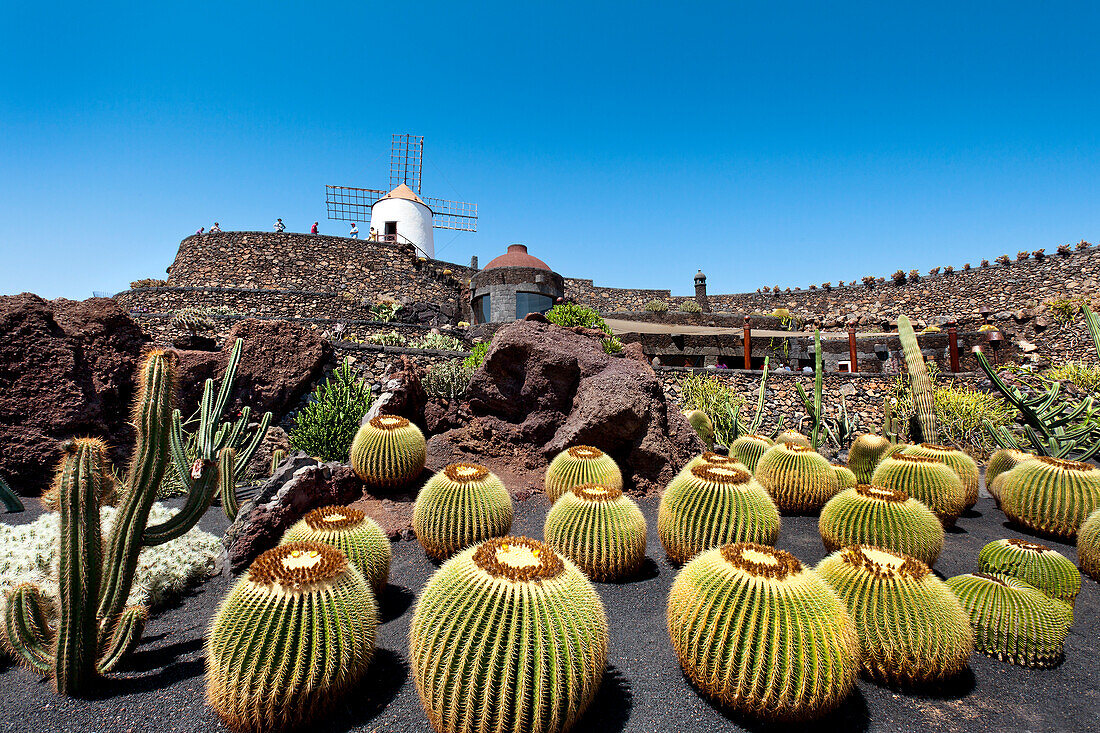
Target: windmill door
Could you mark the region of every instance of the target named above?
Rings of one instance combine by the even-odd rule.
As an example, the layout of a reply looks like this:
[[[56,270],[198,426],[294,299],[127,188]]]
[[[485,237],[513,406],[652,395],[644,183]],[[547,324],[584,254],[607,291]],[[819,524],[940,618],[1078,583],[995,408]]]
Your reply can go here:
[[[392,242],[396,240],[397,230],[397,221],[388,221],[384,223],[384,230],[385,240]]]

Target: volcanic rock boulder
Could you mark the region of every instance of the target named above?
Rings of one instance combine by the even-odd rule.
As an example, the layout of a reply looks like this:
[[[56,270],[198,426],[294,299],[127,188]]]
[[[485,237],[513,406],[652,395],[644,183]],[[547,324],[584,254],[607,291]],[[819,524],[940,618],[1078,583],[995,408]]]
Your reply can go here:
[[[619,463],[628,490],[638,494],[655,493],[670,481],[682,465],[705,448],[678,409],[667,403],[660,381],[645,362],[604,354],[599,339],[589,333],[532,320],[513,323],[498,330],[483,364],[473,375],[464,403],[471,417],[468,423],[429,438],[427,466],[435,471],[458,459],[483,463],[499,474],[513,492],[522,495],[539,489],[548,460],[565,448],[580,444],[594,445],[609,454]]]
[[[276,546],[286,530],[312,509],[325,506],[350,504],[362,496],[363,485],[349,466],[335,462],[321,463],[300,452],[286,459],[276,472],[260,488],[256,496],[241,506],[236,519],[223,536],[223,542],[231,570],[237,572],[243,570],[261,553]]]
[[[62,440],[76,436],[103,437],[111,447],[111,459],[119,466],[127,459],[134,433],[128,423],[134,390],[133,376],[147,340],[140,329],[112,298],[95,298],[80,302],[64,299],[48,301],[29,293],[0,297],[0,422],[0,472],[17,492],[28,495],[40,494],[47,486],[60,455],[58,445]]]

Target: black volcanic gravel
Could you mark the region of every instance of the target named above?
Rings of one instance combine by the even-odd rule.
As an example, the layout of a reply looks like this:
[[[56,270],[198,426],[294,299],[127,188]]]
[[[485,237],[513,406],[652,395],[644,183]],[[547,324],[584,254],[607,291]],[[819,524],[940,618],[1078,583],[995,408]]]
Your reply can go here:
[[[975,653],[970,670],[953,688],[933,696],[899,692],[861,680],[856,691],[837,713],[815,724],[792,729],[832,731],[1100,731],[1100,587],[1086,576],[1075,609],[1075,622],[1066,642],[1066,661],[1054,670],[1028,670]],[[78,731],[82,733],[144,731],[178,731],[188,733],[226,730],[203,700],[202,634],[231,581],[222,575],[209,581],[180,604],[151,619],[143,642],[122,674],[113,676],[101,698],[81,702],[59,697],[30,673],[10,665],[0,669],[0,731]],[[639,579],[623,584],[596,584],[609,616],[611,639],[609,668],[596,701],[575,731],[603,733],[630,732],[768,730],[757,724],[722,713],[699,695],[682,674],[667,635],[664,604],[676,570],[665,557],[655,531],[658,499],[649,498],[639,501],[650,525],[649,561]],[[338,731],[431,733],[407,667],[407,636],[415,597],[435,568],[414,541],[395,542],[390,584],[383,597],[383,623],[379,629],[377,654],[361,694],[335,707],[331,717],[309,728],[314,731]],[[935,569],[943,578],[977,569],[978,550],[987,542],[1004,537],[1029,537],[1006,525],[1004,516],[986,496],[949,536]],[[817,517],[783,517],[779,545],[811,565],[826,555],[816,529]],[[548,503],[540,496],[518,504],[512,533],[540,537]],[[227,523],[216,508],[203,519],[202,527],[217,534]],[[1039,539],[1076,562],[1075,547]],[[28,522],[36,512],[2,516],[5,522]]]

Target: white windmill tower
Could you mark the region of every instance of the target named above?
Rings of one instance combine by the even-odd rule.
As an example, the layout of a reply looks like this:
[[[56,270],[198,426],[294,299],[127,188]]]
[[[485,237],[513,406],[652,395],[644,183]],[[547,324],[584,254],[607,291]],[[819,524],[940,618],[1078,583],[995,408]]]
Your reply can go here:
[[[421,256],[435,258],[433,228],[476,232],[478,214],[476,204],[420,196],[423,153],[423,136],[404,134],[394,134],[392,138],[389,191],[326,185],[326,202],[329,219],[359,222],[369,221],[381,241],[412,244]]]

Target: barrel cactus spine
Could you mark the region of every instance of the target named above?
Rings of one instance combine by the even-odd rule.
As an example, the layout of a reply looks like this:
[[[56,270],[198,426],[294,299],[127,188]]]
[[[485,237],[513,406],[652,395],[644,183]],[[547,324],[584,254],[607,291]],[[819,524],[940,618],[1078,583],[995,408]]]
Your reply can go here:
[[[680,563],[686,562],[699,552],[733,542],[751,542],[761,544],[774,544],[778,536],[780,523],[779,512],[770,496],[742,465],[709,465],[701,464],[681,473],[667,486],[660,503],[658,517],[658,535],[667,554],[672,561]]]
[[[1092,513],[1079,529],[1077,540],[1078,559],[1083,572],[1095,580],[1100,581],[1100,508]]]
[[[597,692],[605,670],[609,637],[606,617],[598,593],[575,565],[542,542],[522,537],[493,538],[450,559],[428,580],[416,604],[409,634],[412,675],[431,726],[440,733],[487,733],[505,730],[545,733],[566,731],[580,719]],[[569,654],[547,654],[546,649],[569,650]]]
[[[392,551],[388,537],[379,525],[362,511],[347,506],[327,506],[312,510],[285,532],[280,544],[305,541],[320,542],[335,547],[343,552],[368,583],[379,600],[387,583],[392,556]]]
[[[819,563],[816,570],[844,602],[855,623],[863,650],[863,670],[872,679],[890,684],[925,684],[939,682],[953,677],[966,668],[974,643],[969,617],[949,588],[931,572],[927,565],[907,555],[867,545],[856,545],[834,552]]]
[[[999,486],[995,481],[999,476],[1014,468],[1024,461],[1034,459],[1036,455],[1019,450],[1008,448],[1003,448],[993,452],[988,461],[985,476],[986,488],[993,497],[998,506],[1000,505]]]
[[[394,489],[408,485],[420,475],[426,463],[426,441],[419,428],[404,417],[392,415],[378,415],[361,425],[353,440],[350,452],[350,463],[355,472],[371,489]]]
[[[790,513],[813,513],[819,511],[829,499],[837,493],[839,488],[836,472],[823,456],[810,448],[786,443],[777,443],[760,458],[755,474],[756,478],[772,497],[780,511]]]
[[[843,490],[858,485],[858,481],[855,474],[847,465],[840,463],[831,463],[836,475],[838,484],[838,490]]]
[[[595,484],[611,488],[623,489],[623,481],[620,469],[612,458],[601,450],[592,446],[581,445],[571,447],[556,455],[549,465],[544,478],[544,490],[552,503],[572,487],[587,484]]]
[[[1047,668],[1057,666],[1064,657],[1063,644],[1074,619],[1068,604],[1052,599],[1029,584],[1007,575],[999,574],[973,573],[949,578],[946,583],[969,614],[975,634],[975,646],[978,651],[1006,662],[1026,667]]]
[[[849,450],[848,459],[848,464],[850,468],[856,475],[859,484],[870,484],[875,468],[892,446],[897,445],[886,438],[875,434],[863,434],[856,437]]]
[[[1073,606],[1081,587],[1081,576],[1075,565],[1060,553],[1044,545],[1026,540],[1012,539],[1001,539],[989,543],[979,552],[979,568],[984,573],[1009,575],[1032,585],[1049,596]]]
[[[715,434],[713,422],[707,414],[701,410],[697,409],[685,411],[684,415],[688,422],[699,437],[709,450],[713,448]]]
[[[316,720],[334,699],[351,690],[365,673],[373,654],[379,607],[366,581],[338,548],[320,542],[288,542],[260,555],[226,596],[212,623],[206,645],[206,686],[208,702],[231,729],[251,733],[286,730]]]
[[[949,467],[937,459],[898,453],[881,461],[872,479],[872,485],[902,491],[926,505],[940,520],[947,527],[953,526],[965,507],[965,490],[957,474]]]
[[[931,443],[922,443],[904,449],[904,454],[927,457],[936,459],[948,466],[958,475],[964,489],[965,497],[964,511],[976,505],[979,496],[980,470],[975,460],[961,450]]]
[[[753,434],[739,436],[729,447],[730,456],[746,466],[753,473],[760,458],[774,443],[771,439],[765,436]]]
[[[1014,522],[1037,532],[1066,540],[1073,540],[1080,526],[1091,513],[1100,507],[1100,471],[1092,464],[1041,456],[1022,463],[998,477],[1002,511]]]
[[[419,542],[429,556],[440,560],[445,559],[462,549],[491,538],[507,535],[513,520],[513,508],[511,496],[499,478],[483,466],[469,463],[449,464],[430,478],[418,495],[414,508],[412,526]]]
[[[841,492],[827,503],[822,510],[819,521],[819,531],[824,545],[831,552],[853,545],[872,545],[910,556],[930,566],[934,564],[943,548],[945,536],[943,526],[935,515],[922,503],[908,496],[904,491],[867,485],[859,485]]]
[[[555,550],[573,561],[590,579],[598,581],[614,580],[630,576],[638,570],[645,559],[647,532],[646,520],[636,503],[622,494],[622,490],[589,484],[573,488],[558,499],[547,515],[544,526],[544,537],[547,544]]]
[[[768,546],[747,543],[726,545],[699,554],[682,568],[672,585],[667,606],[668,629],[684,672],[706,695],[737,712],[767,721],[801,721],[818,717],[837,707],[853,689],[860,664],[860,647],[855,625],[839,598],[813,570],[804,567],[792,554]]]

